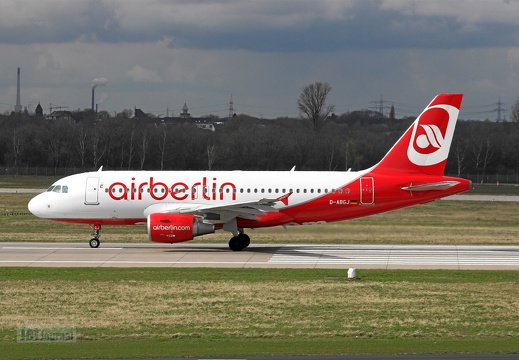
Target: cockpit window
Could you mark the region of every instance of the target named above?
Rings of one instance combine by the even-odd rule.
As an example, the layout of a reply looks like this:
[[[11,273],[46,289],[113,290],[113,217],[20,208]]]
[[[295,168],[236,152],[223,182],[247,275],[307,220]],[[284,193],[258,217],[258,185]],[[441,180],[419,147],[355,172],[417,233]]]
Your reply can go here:
[[[51,185],[47,190],[47,192],[64,193],[68,193],[68,186],[66,185]]]

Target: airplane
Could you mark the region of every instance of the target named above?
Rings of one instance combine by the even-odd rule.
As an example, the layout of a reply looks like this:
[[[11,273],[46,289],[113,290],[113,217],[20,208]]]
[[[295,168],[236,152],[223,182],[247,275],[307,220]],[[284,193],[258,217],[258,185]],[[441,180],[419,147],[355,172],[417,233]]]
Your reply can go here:
[[[89,246],[96,249],[100,244],[100,230],[103,225],[124,225],[145,224],[150,242],[177,243],[191,240],[195,237],[221,230],[230,232],[229,248],[235,252],[249,247],[250,239],[243,229],[277,226],[321,224],[366,216],[433,201],[451,195],[467,191],[471,188],[471,181],[461,178],[443,176],[463,95],[459,94],[438,94],[404,133],[377,165],[361,171],[332,172],[316,171],[271,171],[103,171],[102,167],[97,171],[75,174],[58,180],[44,192],[34,197],[27,205],[31,213],[41,218],[70,223],[89,224],[93,230]]]

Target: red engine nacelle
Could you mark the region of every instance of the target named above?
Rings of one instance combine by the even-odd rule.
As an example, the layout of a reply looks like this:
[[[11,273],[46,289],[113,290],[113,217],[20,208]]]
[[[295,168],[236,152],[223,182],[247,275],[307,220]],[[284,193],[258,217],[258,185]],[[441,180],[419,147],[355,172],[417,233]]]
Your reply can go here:
[[[180,214],[155,213],[148,215],[147,224],[149,240],[154,242],[169,243],[174,243],[192,240],[196,236],[213,233],[215,232],[215,228],[213,224],[203,222],[203,219],[194,215]]]

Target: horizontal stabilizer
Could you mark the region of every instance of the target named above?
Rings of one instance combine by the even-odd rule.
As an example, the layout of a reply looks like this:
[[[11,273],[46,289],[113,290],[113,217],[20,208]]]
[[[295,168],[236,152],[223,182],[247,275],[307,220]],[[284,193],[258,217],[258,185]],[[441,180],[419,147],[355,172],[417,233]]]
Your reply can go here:
[[[416,185],[409,184],[411,185],[404,187],[402,187],[402,190],[413,192],[413,191],[418,192],[424,191],[445,190],[450,188],[459,184],[459,182],[457,181],[445,181],[441,182],[438,182],[426,184]]]

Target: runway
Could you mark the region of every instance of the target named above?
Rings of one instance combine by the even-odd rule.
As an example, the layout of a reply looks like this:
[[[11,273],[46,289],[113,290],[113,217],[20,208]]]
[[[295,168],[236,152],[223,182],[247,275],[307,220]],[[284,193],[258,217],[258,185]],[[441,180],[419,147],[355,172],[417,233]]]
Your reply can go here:
[[[178,245],[113,243],[102,243],[100,248],[94,249],[83,243],[1,243],[0,248],[0,266],[43,267],[218,267],[241,268],[330,268],[387,269],[442,269],[519,270],[519,246],[466,246],[446,245],[424,246],[406,245],[253,245],[241,252],[231,252],[225,244],[194,244]]]

